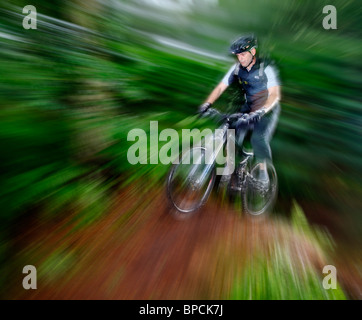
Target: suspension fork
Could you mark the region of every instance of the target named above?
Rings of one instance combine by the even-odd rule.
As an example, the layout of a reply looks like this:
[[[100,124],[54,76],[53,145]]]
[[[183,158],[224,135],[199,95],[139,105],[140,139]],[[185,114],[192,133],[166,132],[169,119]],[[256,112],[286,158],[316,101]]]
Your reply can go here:
[[[200,163],[201,165],[201,147],[200,149],[200,153],[198,156],[196,164],[193,164],[192,168],[189,173],[187,179],[192,182],[197,184],[199,187],[202,186],[209,175],[211,171],[215,166],[215,163],[218,156],[222,151],[227,139],[227,129],[229,128],[229,124],[227,123],[221,127],[221,130],[214,134],[208,140],[206,137],[205,148],[206,152],[205,155],[205,159],[206,165],[200,176],[196,181],[192,181],[192,178],[196,172]],[[212,150],[212,153],[210,154],[208,150]]]

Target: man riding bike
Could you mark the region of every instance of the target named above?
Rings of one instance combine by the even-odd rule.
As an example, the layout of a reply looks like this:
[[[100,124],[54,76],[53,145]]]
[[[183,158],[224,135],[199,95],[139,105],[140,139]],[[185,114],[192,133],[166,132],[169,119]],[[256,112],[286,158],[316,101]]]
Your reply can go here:
[[[231,67],[222,80],[213,90],[206,100],[199,108],[199,112],[203,113],[208,110],[211,106],[231,84],[238,83],[239,90],[244,93],[245,103],[240,106],[239,112],[248,114],[253,118],[254,128],[251,137],[251,142],[257,163],[261,163],[258,179],[263,186],[268,187],[269,181],[266,162],[272,161],[271,149],[269,144],[277,123],[280,111],[279,101],[281,97],[280,90],[280,84],[275,66],[267,59],[260,58],[256,55],[257,41],[254,35],[247,35],[239,38],[233,42],[230,48],[230,52],[236,56],[237,62]],[[248,127],[242,121],[236,123],[236,135],[238,143],[241,149]]]

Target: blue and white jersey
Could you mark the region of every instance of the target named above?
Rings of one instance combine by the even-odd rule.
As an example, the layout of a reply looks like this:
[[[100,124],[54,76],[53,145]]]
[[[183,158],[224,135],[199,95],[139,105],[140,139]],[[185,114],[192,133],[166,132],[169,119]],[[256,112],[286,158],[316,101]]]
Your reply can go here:
[[[265,60],[257,58],[256,62],[249,71],[241,66],[238,62],[231,67],[222,80],[223,84],[229,85],[237,81],[238,81],[244,90],[247,105],[251,111],[255,111],[264,105],[268,97],[268,88],[275,86],[279,86],[280,82],[278,77],[278,73],[276,69],[273,65],[267,63]]]

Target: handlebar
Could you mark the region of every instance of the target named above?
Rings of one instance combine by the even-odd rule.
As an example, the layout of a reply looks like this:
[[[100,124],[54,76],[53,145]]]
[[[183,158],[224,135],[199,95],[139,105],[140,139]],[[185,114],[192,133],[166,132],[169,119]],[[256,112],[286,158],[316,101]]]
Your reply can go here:
[[[260,117],[266,112],[263,110],[261,111],[259,110],[255,112],[247,113],[243,113],[223,114],[221,113],[217,110],[213,108],[209,108],[202,113],[201,112],[201,116],[219,116],[225,121],[229,123],[236,120],[237,124],[248,124],[253,123],[258,120],[260,120]]]

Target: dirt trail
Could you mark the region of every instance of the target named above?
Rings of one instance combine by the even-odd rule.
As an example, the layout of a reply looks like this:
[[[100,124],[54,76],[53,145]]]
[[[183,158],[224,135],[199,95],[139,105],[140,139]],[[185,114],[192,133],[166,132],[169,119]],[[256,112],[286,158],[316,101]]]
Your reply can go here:
[[[305,238],[294,234],[287,223],[269,218],[257,218],[242,216],[234,210],[212,200],[197,214],[185,221],[178,221],[169,215],[164,196],[162,192],[146,199],[140,199],[136,188],[129,188],[121,193],[118,201],[111,212],[103,217],[95,224],[77,231],[73,229],[75,223],[72,216],[63,221],[38,223],[25,231],[17,240],[17,246],[23,254],[23,260],[13,260],[15,266],[30,264],[38,267],[38,290],[19,290],[20,276],[14,276],[13,282],[8,291],[8,296],[13,299],[224,299],[228,297],[236,276],[242,272],[244,264],[251,259],[255,252],[270,252],[272,246],[279,245],[287,247],[294,260],[302,264],[309,263],[320,271],[326,263],[325,256]],[[20,268],[14,267],[14,274],[21,274]]]

